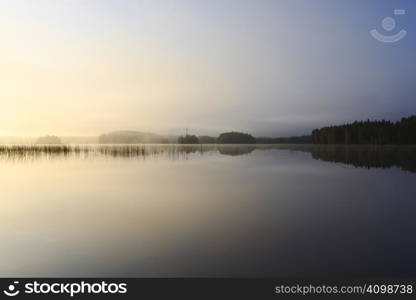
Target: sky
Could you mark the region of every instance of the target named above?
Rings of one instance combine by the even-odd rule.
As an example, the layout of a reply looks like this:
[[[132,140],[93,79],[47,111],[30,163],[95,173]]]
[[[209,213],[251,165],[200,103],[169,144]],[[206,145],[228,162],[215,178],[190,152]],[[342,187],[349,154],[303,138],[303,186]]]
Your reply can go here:
[[[48,134],[65,135],[96,135],[113,130],[134,130],[170,134],[182,134],[187,127],[192,134],[213,135],[232,130],[248,132],[258,136],[286,136],[308,134],[313,128],[371,118],[396,120],[416,113],[416,58],[416,2],[412,0],[256,0],[142,0],[0,0],[0,135],[35,136]],[[373,28],[385,35],[393,35],[403,29],[407,31],[405,38],[395,43],[380,43],[369,34]],[[381,22],[386,17],[394,17],[397,27],[391,31],[384,30]],[[393,15],[394,9],[406,9],[406,15]]]

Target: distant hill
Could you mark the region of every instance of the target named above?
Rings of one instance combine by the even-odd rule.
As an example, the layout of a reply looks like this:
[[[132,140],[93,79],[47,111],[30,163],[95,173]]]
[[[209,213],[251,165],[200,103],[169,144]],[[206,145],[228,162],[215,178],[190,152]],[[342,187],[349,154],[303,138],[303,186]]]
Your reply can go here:
[[[30,144],[35,143],[36,139],[37,138],[31,137],[25,137],[7,136],[4,136],[0,137],[0,144]]]
[[[98,143],[98,136],[59,136],[60,141],[61,139],[62,144],[94,144]],[[26,137],[6,136],[1,136],[0,139],[0,144],[31,144],[38,143],[38,138],[36,137]]]
[[[162,136],[156,134],[134,131],[116,131],[105,134],[99,136],[98,140],[100,144],[134,144],[138,143],[149,144],[164,144],[168,143],[168,139]]]
[[[55,136],[54,136],[46,135],[48,136],[44,136],[37,138],[36,143],[39,144],[60,144],[62,143],[59,137]]]
[[[60,138],[63,144],[97,144],[98,142],[98,136],[60,136]]]

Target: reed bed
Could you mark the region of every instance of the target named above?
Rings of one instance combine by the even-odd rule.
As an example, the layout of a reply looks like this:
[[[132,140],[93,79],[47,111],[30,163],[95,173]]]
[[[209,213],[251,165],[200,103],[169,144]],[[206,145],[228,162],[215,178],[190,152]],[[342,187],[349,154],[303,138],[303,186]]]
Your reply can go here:
[[[91,157],[132,158],[144,158],[149,156],[153,157],[163,155],[173,158],[179,158],[184,155],[192,153],[202,153],[208,151],[212,148],[200,145],[164,145],[142,144],[108,145],[64,145],[29,144],[25,145],[0,145],[0,160],[28,160],[60,158],[71,158],[76,157],[87,158]]]

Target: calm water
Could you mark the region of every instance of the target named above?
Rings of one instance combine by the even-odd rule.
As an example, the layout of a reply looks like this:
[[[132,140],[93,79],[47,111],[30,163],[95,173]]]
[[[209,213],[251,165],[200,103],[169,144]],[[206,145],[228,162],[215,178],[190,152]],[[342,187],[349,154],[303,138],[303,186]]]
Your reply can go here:
[[[171,276],[301,277],[306,276],[416,276],[416,148],[385,147],[261,146],[257,147],[223,146],[184,147],[174,146],[121,147],[105,148],[84,148],[66,151],[37,151],[0,149],[0,190],[1,194],[0,227],[0,276],[144,276],[148,277]]]

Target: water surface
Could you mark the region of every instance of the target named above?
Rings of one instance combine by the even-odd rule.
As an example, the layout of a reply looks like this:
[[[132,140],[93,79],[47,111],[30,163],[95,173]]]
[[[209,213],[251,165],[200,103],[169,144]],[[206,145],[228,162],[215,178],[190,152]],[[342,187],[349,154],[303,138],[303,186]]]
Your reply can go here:
[[[416,188],[415,147],[374,147],[289,145],[271,146],[157,146],[72,146],[65,150],[53,148],[12,150],[13,145],[0,147],[0,188],[1,192],[0,229],[0,276],[114,276],[155,277],[167,276],[186,277],[228,276],[243,277],[368,276],[397,277],[416,276],[416,217]]]

